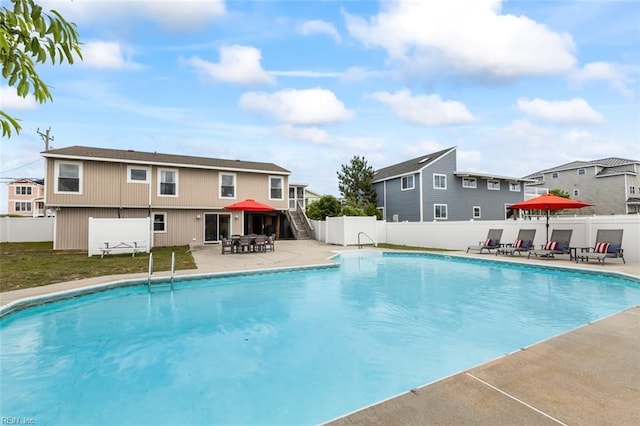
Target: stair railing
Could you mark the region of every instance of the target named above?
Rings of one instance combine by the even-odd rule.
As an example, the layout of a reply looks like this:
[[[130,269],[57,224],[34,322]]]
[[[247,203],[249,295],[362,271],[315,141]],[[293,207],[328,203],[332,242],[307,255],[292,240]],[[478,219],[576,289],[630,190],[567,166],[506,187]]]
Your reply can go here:
[[[310,238],[315,239],[314,230],[314,229],[305,212],[300,201],[299,200],[296,204],[296,210],[298,213],[303,219],[303,224],[307,231]]]

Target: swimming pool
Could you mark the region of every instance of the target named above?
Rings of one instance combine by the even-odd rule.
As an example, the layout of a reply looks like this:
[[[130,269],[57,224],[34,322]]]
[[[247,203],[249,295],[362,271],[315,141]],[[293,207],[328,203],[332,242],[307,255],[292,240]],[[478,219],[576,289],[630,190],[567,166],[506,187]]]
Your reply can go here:
[[[168,285],[159,285],[149,294],[145,285],[125,287],[34,307],[9,314],[0,321],[0,384],[3,397],[0,406],[1,415],[34,419],[39,424],[111,424],[134,423],[161,424],[316,424],[468,368],[640,303],[640,285],[637,280],[586,273],[430,255],[365,253],[359,252],[341,256],[339,268],[320,268],[176,282],[171,292]]]

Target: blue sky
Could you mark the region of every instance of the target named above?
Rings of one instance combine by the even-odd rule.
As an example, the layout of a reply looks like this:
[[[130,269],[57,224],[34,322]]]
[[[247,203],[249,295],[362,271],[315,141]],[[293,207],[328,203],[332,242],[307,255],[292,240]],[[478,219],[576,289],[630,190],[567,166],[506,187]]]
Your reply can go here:
[[[458,0],[438,1],[295,1],[168,1],[157,0],[117,1],[40,1],[46,10],[53,8],[78,25],[85,60],[74,65],[39,66],[40,75],[51,87],[54,102],[40,105],[31,98],[19,99],[5,81],[0,83],[0,108],[21,119],[22,134],[1,141],[0,212],[7,212],[6,178],[43,177],[42,138],[36,133],[51,127],[54,148],[77,145],[272,162],[292,171],[291,182],[305,183],[316,192],[338,195],[336,172],[355,155],[363,156],[376,169],[444,148],[457,146],[459,170],[518,177],[574,160],[590,160],[612,156],[640,160],[640,4],[636,1],[534,1]]]

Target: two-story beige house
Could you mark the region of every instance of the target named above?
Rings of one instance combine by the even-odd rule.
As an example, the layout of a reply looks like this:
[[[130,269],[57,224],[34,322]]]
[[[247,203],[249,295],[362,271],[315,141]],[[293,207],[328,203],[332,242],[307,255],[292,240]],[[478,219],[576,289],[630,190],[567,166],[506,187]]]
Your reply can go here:
[[[530,187],[544,187],[550,189],[560,189],[569,193],[571,198],[590,203],[594,205],[580,210],[580,214],[594,214],[601,215],[640,213],[640,161],[617,158],[605,158],[591,161],[575,161],[544,170],[525,176],[526,179],[534,179],[535,183],[526,184]]]
[[[290,171],[271,163],[257,162],[78,146],[44,151],[46,182],[45,205],[55,211],[54,249],[73,249],[86,250],[88,246],[88,218],[151,218],[152,246],[166,246],[213,243],[234,234],[272,233],[279,237],[287,236],[288,183]],[[273,207],[274,211],[257,213],[227,210],[225,206],[250,198]]]
[[[23,178],[14,180],[8,183],[8,206],[7,211],[9,215],[25,216],[30,217],[39,217],[46,216],[46,212],[44,208],[44,198],[45,188],[43,179],[33,179]]]

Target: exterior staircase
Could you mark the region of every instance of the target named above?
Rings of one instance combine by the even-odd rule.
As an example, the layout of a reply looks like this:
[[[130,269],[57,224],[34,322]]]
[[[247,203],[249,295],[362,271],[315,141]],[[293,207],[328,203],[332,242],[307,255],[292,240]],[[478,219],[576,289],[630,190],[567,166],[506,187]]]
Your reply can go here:
[[[308,220],[303,210],[302,210],[298,204],[298,208],[294,211],[288,209],[286,213],[289,220],[294,237],[298,240],[308,240],[313,238],[313,230],[310,225]]]

